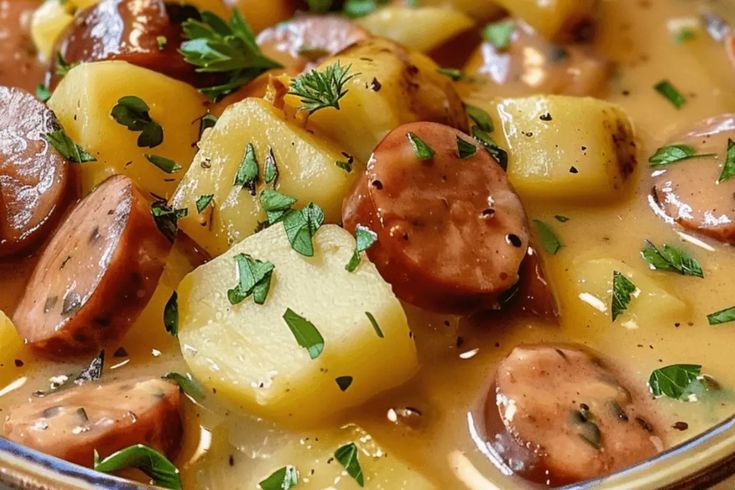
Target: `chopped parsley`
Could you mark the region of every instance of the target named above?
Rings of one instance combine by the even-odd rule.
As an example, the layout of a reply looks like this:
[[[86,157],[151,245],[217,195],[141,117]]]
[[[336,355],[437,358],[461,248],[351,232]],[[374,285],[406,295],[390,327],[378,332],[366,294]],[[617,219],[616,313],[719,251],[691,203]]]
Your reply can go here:
[[[171,296],[165,305],[163,318],[166,331],[173,336],[178,336],[178,305],[177,300],[178,296],[176,291],[173,291]]]
[[[351,385],[353,381],[353,377],[351,376],[342,376],[335,378],[335,381],[342,392],[346,391]]]
[[[666,244],[660,249],[655,246],[651,241],[646,240],[640,254],[648,264],[652,270],[673,271],[685,276],[693,276],[703,278],[704,276],[701,266],[696,259],[687,252],[685,250]]]
[[[264,176],[264,180],[266,184],[271,184],[276,185],[279,174],[277,164],[274,153],[272,148],[269,148],[265,160]]]
[[[456,140],[457,144],[457,156],[461,159],[466,159],[470,158],[475,155],[477,151],[477,147],[473,143],[466,141],[462,138],[458,136]]]
[[[202,400],[205,396],[204,391],[199,383],[195,381],[190,374],[185,375],[177,372],[170,372],[162,376],[163,379],[167,379],[176,382],[184,393],[196,401]]]
[[[260,305],[264,304],[268,294],[274,266],[271,262],[258,260],[246,254],[240,253],[234,257],[237,266],[238,274],[238,283],[234,288],[227,290],[227,295],[229,302],[233,305],[237,305],[251,295],[255,303]]]
[[[55,74],[60,77],[67,75],[70,70],[75,67],[79,63],[70,63],[66,61],[60,51],[56,51],[56,63]]]
[[[484,110],[476,106],[465,104],[465,110],[467,114],[474,124],[480,129],[485,132],[489,133],[494,131],[494,125],[492,120],[489,114]]]
[[[75,378],[75,384],[81,384],[85,382],[99,380],[102,376],[105,358],[105,352],[103,349],[90,363],[88,367],[84,368]]]
[[[157,47],[160,51],[164,50],[167,44],[168,40],[166,37],[167,36],[159,35],[155,37],[156,41]]]
[[[212,114],[205,114],[200,120],[199,135],[200,139],[205,130],[214,127],[218,119],[217,117]]]
[[[248,143],[241,163],[235,177],[234,185],[238,185],[248,189],[252,195],[256,195],[256,185],[258,181],[259,171],[259,166],[252,143]]]
[[[485,149],[496,161],[503,170],[507,170],[508,160],[508,153],[494,142],[492,138],[487,131],[482,130],[479,126],[472,126],[472,136],[481,143]]]
[[[325,343],[324,339],[313,323],[312,323],[289,308],[285,311],[283,318],[299,345],[307,350],[309,355],[312,360],[318,358],[324,350]]]
[[[39,83],[36,87],[35,94],[36,98],[43,102],[47,102],[51,97],[51,92],[47,86],[43,83]]]
[[[211,12],[201,12],[201,20],[190,18],[182,23],[185,40],[179,50],[186,62],[195,66],[197,72],[220,74],[221,83],[200,89],[203,94],[215,100],[230,93],[254,79],[262,73],[272,68],[280,68],[280,64],[264,56],[257,43],[250,27],[237,9],[234,9],[229,23]]]
[[[686,103],[686,98],[674,87],[672,83],[667,80],[662,80],[655,85],[654,88],[656,91],[668,100],[678,109],[682,107]]]
[[[64,130],[60,128],[48,133],[44,134],[43,138],[55,148],[57,152],[61,154],[66,159],[73,162],[80,163],[94,162],[97,159],[85,151],[82,147],[77,144],[66,134]]]
[[[376,334],[379,338],[384,338],[384,334],[382,330],[377,321],[372,313],[366,311],[365,314],[366,315],[374,330]]]
[[[317,205],[313,203],[309,203],[306,207],[300,210],[291,210],[285,214],[282,220],[289,242],[294,250],[304,256],[311,257],[314,253],[312,238],[324,221],[324,214],[321,208]]]
[[[508,47],[515,29],[515,22],[511,20],[507,20],[505,21],[501,21],[489,24],[482,30],[483,38],[498,50],[504,50]]]
[[[383,5],[387,5],[391,0],[345,0],[343,7],[344,14],[351,18],[355,18],[365,16],[373,12]]]
[[[288,490],[297,485],[299,481],[299,474],[296,467],[288,465],[277,470],[265,479],[259,482],[260,488],[263,490]],[[312,0],[311,4],[312,2],[317,3]]]
[[[200,214],[213,202],[214,194],[209,194],[207,195],[203,195],[199,197],[196,201],[196,205],[197,213]]]
[[[271,225],[281,220],[291,209],[292,205],[296,203],[296,199],[292,197],[271,189],[264,189],[260,195],[260,203],[263,209],[266,213],[268,225]]]
[[[564,223],[570,220],[570,218],[566,216],[562,215],[555,215],[554,218],[558,221],[562,223]]]
[[[618,271],[613,271],[612,305],[611,308],[613,323],[628,307],[633,295],[637,288],[625,275]]]
[[[182,486],[178,468],[160,452],[148,446],[141,444],[136,444],[120,450],[103,459],[100,458],[96,450],[94,451],[93,470],[101,472],[110,473],[127,468],[137,468],[147,475],[153,480],[153,484],[159,487],[175,490],[181,490]]]
[[[352,171],[353,167],[353,162],[349,160],[345,160],[347,161],[336,161],[335,164],[340,168],[346,172],[349,173]]]
[[[344,86],[357,74],[349,74],[352,65],[342,66],[338,60],[321,71],[314,69],[291,80],[289,94],[297,96],[301,99],[301,105],[299,109],[310,114],[328,108],[340,109],[339,100],[346,95],[348,91]]]
[[[352,256],[345,268],[348,272],[354,272],[362,260],[360,254],[368,249],[377,242],[378,238],[376,233],[365,226],[358,224],[355,229],[356,247]]]
[[[119,99],[117,103],[113,108],[110,115],[117,122],[134,132],[140,132],[137,141],[138,147],[147,147],[152,148],[161,144],[163,140],[163,128],[149,116],[149,106],[140,98],[136,96],[126,96]]]
[[[695,400],[697,395],[716,388],[716,384],[711,379],[701,374],[702,365],[692,364],[675,364],[654,370],[651,374],[648,381],[649,389],[653,396],[657,397],[664,396],[675,400],[688,401],[692,400],[692,394]]]
[[[178,163],[173,160],[167,158],[159,155],[151,154],[145,154],[145,158],[161,170],[169,174],[179,172],[182,168]]]
[[[415,154],[418,159],[423,161],[432,159],[435,153],[433,149],[419,137],[413,132],[408,132],[406,135],[408,140],[412,146]]]
[[[164,201],[154,201],[151,206],[151,212],[158,229],[172,242],[175,240],[178,229],[177,221],[188,215],[188,208],[174,209],[170,208]]]
[[[692,146],[684,144],[675,144],[658,148],[654,154],[648,159],[651,167],[670,164],[694,158],[702,158],[716,156],[712,153],[704,154],[698,154]]]
[[[342,465],[350,476],[357,482],[360,487],[364,487],[364,476],[358,458],[358,451],[357,447],[353,442],[340,447],[335,451],[334,456]]]
[[[707,315],[709,325],[717,325],[730,322],[735,321],[735,307],[730,307]]]
[[[731,178],[735,175],[735,142],[730,138],[728,138],[725,161],[720,175],[717,182],[722,182]]]
[[[562,248],[563,244],[562,244],[553,230],[550,226],[541,220],[537,219],[533,220],[537,230],[539,241],[546,252],[551,255],[554,255]]]
[[[461,70],[454,68],[437,68],[436,72],[447,77],[454,81],[458,81],[463,80],[464,76]]]

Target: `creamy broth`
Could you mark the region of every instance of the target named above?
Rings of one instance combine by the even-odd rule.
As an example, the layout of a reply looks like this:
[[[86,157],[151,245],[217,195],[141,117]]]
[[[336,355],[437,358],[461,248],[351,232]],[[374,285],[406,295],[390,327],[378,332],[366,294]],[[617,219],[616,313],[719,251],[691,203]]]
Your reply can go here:
[[[624,373],[629,383],[644,391],[651,370],[674,363],[703,364],[703,371],[717,380],[723,389],[693,404],[660,398],[650,403],[658,417],[654,422],[668,448],[697,435],[731,415],[735,383],[731,357],[735,326],[709,326],[705,315],[733,305],[732,273],[735,269],[735,255],[728,245],[687,233],[655,215],[648,199],[652,183],[646,161],[649,155],[702,119],[735,110],[735,68],[728,62],[724,49],[701,30],[683,44],[675,43],[669,25],[675,19],[697,18],[702,9],[712,9],[735,26],[735,2],[730,0],[602,0],[594,48],[615,63],[605,99],[621,105],[633,121],[639,145],[639,160],[634,191],[612,204],[578,206],[525,202],[528,215],[551,224],[564,245],[557,255],[545,258],[546,273],[560,304],[560,325],[500,314],[461,319],[450,315],[432,315],[406,305],[418,348],[421,369],[409,383],[381,395],[324,426],[305,431],[291,431],[244,414],[209,392],[204,407],[186,402],[184,442],[177,461],[186,488],[252,488],[275,469],[287,464],[298,464],[303,478],[298,488],[357,488],[332,457],[333,447],[358,438],[369,453],[360,455],[369,488],[502,488],[507,477],[484,453],[482,409],[496,364],[517,344],[545,342],[578,343],[597,351]],[[657,322],[610,323],[610,318],[579,297],[586,289],[574,273],[587,259],[614,258],[655,279],[661,286],[687,304],[683,313],[662,314]],[[155,295],[123,341],[107,349],[106,380],[187,370],[178,343],[161,328],[162,306],[185,273],[194,268],[178,245]],[[39,359],[24,349],[15,364],[0,366],[0,411],[25,402],[32,392],[47,387],[49,377],[79,369],[83,362],[57,363]],[[706,279],[649,271],[639,254],[645,240],[685,245],[700,260]],[[0,308],[11,314],[32,268],[33,259],[0,266]],[[673,81],[689,99],[679,111],[652,89],[662,77]],[[465,101],[481,103],[501,93],[476,83],[461,87]],[[127,356],[114,357],[117,347],[124,347]],[[566,215],[570,220],[560,223],[553,216]],[[13,83],[3,74],[3,83]]]

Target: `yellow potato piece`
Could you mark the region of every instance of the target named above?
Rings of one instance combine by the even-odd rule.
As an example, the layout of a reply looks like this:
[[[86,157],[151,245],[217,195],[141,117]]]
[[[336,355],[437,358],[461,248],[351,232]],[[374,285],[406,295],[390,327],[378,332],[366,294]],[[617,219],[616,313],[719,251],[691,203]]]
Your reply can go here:
[[[537,200],[550,199],[592,204],[615,199],[624,195],[625,186],[636,167],[636,149],[632,126],[626,114],[617,106],[595,98],[551,95],[503,99],[497,102],[495,109],[500,125],[493,134],[499,144],[509,152],[508,178],[524,200]]]
[[[314,256],[308,259],[291,249],[283,225],[279,223],[246,239],[218,258],[198,268],[184,279],[178,288],[179,338],[183,355],[192,372],[204,385],[253,414],[290,426],[306,425],[330,419],[335,413],[360,404],[378,393],[402,384],[417,371],[417,356],[404,311],[388,285],[366,258],[354,273],[345,270],[356,243],[349,233],[336,225],[323,225],[314,238]],[[252,297],[233,307],[227,297],[227,291],[238,283],[238,274],[234,257],[240,252],[275,265],[268,297],[263,305],[255,304]],[[299,344],[282,317],[289,308],[312,323],[324,339],[324,351],[314,359]],[[344,392],[337,384],[336,377],[352,376],[352,383]],[[380,338],[365,312],[372,313],[384,336]]]
[[[502,15],[503,9],[497,5],[496,0],[421,0],[420,6],[436,6],[447,7],[464,13],[479,22],[492,19]]]
[[[205,98],[189,85],[152,71],[121,61],[106,61],[78,65],[63,78],[48,103],[69,136],[85,150],[97,158],[96,162],[85,163],[78,166],[83,192],[87,193],[95,186],[111,175],[124,174],[132,178],[142,189],[164,198],[170,197],[195,154],[195,144],[199,137],[199,120],[205,113]],[[163,127],[163,143],[153,148],[143,148],[136,146],[140,132],[130,130],[113,119],[110,114],[119,99],[125,96],[138,96],[150,107],[150,117]],[[183,168],[179,172],[168,174],[146,159],[145,154],[157,155],[173,160]]]
[[[322,70],[338,61],[342,67],[350,66],[350,73],[355,76],[344,86],[347,92],[340,100],[340,109],[328,108],[313,113],[308,120],[308,126],[329,137],[342,148],[362,161],[367,161],[375,146],[389,131],[402,124],[420,120],[443,122],[456,125],[465,118],[462,104],[453,87],[450,78],[437,73],[438,66],[430,59],[420,53],[409,51],[388,39],[374,38],[357,44],[345,50],[338,55],[323,62],[317,69]],[[287,104],[295,109],[301,106],[301,99],[293,94],[285,98]]]
[[[266,28],[288,19],[293,15],[295,8],[295,3],[291,0],[233,0],[228,3],[240,11],[252,28],[256,34]]]
[[[646,272],[633,268],[618,260],[610,258],[601,258],[588,260],[574,265],[572,273],[576,286],[575,301],[581,301],[598,312],[611,318],[611,306],[613,275],[614,271],[622,272],[638,289],[633,295],[628,307],[614,322],[628,328],[644,328],[648,324],[667,324],[683,317],[688,312],[688,306],[684,301],[668,291]]]
[[[470,17],[460,11],[436,7],[408,7],[396,5],[383,8],[357,20],[357,23],[374,35],[384,37],[398,42],[411,49],[426,52],[443,44],[458,34],[472,27],[474,23]]]
[[[18,377],[22,371],[23,366],[16,366],[15,362],[24,349],[24,340],[17,332],[12,322],[4,312],[0,310],[0,387],[4,387]]]
[[[557,37],[562,37],[566,30],[572,29],[593,15],[597,1],[593,0],[494,0],[497,4],[509,11],[512,16],[521,18],[547,39],[553,39]]]
[[[227,108],[214,127],[205,135],[192,165],[177,190],[171,204],[176,208],[188,208],[188,216],[179,222],[181,229],[209,253],[215,257],[236,243],[255,232],[259,222],[266,219],[258,197],[260,191],[268,186],[264,181],[265,161],[270,148],[273,152],[279,173],[277,191],[298,199],[297,208],[313,201],[324,209],[326,222],[336,223],[341,221],[341,204],[344,197],[351,189],[363,166],[354,161],[354,171],[348,172],[338,166],[336,162],[348,160],[333,144],[305,130],[293,122],[285,121],[282,112],[263,99],[246,99]],[[234,185],[235,177],[243,159],[248,142],[254,146],[260,169],[258,195],[253,196],[247,189]],[[197,213],[196,202],[201,196],[214,194],[212,207],[201,214]]]

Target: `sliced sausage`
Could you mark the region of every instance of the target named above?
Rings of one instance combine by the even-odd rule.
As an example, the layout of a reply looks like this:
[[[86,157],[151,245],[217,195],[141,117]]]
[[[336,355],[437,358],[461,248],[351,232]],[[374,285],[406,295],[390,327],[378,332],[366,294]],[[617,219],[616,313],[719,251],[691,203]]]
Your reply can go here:
[[[0,175],[0,200],[2,204],[2,216],[0,220],[0,256],[26,252],[42,238],[55,223],[66,203],[71,181],[67,161],[48,144],[43,135],[58,128],[58,124],[52,112],[30,94],[20,89],[0,87]]]
[[[345,18],[334,15],[303,15],[264,30],[257,37],[257,42],[265,55],[286,67],[296,67],[299,71],[323,58],[333,55],[345,48],[359,41],[369,37],[369,33],[358,25]]]
[[[80,13],[62,36],[56,48],[67,64],[117,59],[160,72],[171,77],[200,86],[211,82],[211,77],[196,73],[194,65],[185,62],[178,50],[183,39],[181,24],[185,19],[199,15],[196,9],[175,4],[166,4],[161,0],[105,0]],[[57,64],[56,56],[50,68],[52,88],[57,80],[55,75]]]
[[[666,165],[656,168],[653,173],[654,185],[653,189],[655,200],[665,214],[686,229],[714,238],[727,243],[735,244],[735,177],[718,183],[726,156],[729,139],[735,140],[735,114],[726,114],[701,122],[691,131],[673,142],[688,145],[694,148],[698,154],[714,154],[714,157],[696,158]]]
[[[493,95],[518,96],[542,93],[572,95],[581,96],[602,94],[606,87],[610,71],[608,63],[592,52],[591,47],[581,44],[566,45],[562,46],[550,43],[522,21],[515,21],[515,26],[508,46],[500,49],[487,42],[482,43],[466,68],[466,72],[485,76],[498,92]]]
[[[530,480],[552,486],[562,485],[605,475],[643,460],[656,454],[662,445],[642,398],[629,391],[600,359],[580,348],[558,345],[530,345],[516,347],[498,366],[495,378],[495,385],[489,394],[485,406],[487,431],[490,443],[497,454],[518,474]]]
[[[118,339],[123,335],[153,294],[171,246],[167,238],[158,230],[151,214],[148,200],[128,177],[118,175],[108,179],[77,205],[60,227],[40,258],[13,317],[16,328],[31,346],[50,356],[61,357],[97,351],[106,342]]]
[[[145,444],[172,457],[178,450],[182,432],[182,422],[180,412],[181,399],[179,386],[158,378],[140,378],[102,384],[90,382],[48,395],[42,398],[31,398],[29,402],[11,408],[5,418],[4,429],[6,437],[21,444],[80,465],[91,467],[95,449],[103,458],[112,453],[135,444]]]
[[[44,67],[36,55],[36,49],[30,34],[30,22],[32,14],[39,4],[36,0],[4,0],[0,9],[0,56],[0,85],[17,87],[32,91],[43,80]]]
[[[444,312],[463,312],[494,304],[498,296],[517,282],[519,267],[528,247],[529,234],[524,209],[501,168],[472,138],[457,130],[437,123],[420,122],[403,125],[390,132],[376,148],[363,179],[343,207],[343,221],[346,229],[353,231],[359,223],[377,232],[378,242],[367,251],[370,258],[401,299],[427,309]],[[409,138],[412,134],[428,145],[434,153],[433,159],[420,160]],[[459,140],[475,148],[475,153],[463,160],[458,155]]]

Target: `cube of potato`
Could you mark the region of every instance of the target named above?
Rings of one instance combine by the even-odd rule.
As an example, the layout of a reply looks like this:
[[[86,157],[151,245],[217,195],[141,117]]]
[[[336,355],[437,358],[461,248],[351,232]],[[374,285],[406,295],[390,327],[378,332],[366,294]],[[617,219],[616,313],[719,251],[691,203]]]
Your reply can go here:
[[[21,369],[23,365],[16,365],[16,358],[21,360],[21,355],[24,350],[24,340],[17,332],[12,322],[3,311],[0,310],[0,388],[4,387],[9,383],[20,377]],[[25,359],[26,364],[31,359]]]
[[[596,0],[494,0],[497,4],[508,10],[512,16],[521,18],[543,36],[551,40],[561,37],[567,37],[568,32],[591,17],[597,4]]]
[[[373,265],[365,257],[355,273],[344,270],[355,248],[355,241],[348,232],[336,225],[323,225],[314,237],[314,257],[307,258],[292,250],[282,224],[278,223],[246,239],[218,258],[198,268],[186,277],[178,287],[179,337],[183,355],[192,372],[204,385],[253,414],[290,426],[312,424],[326,419],[338,412],[361,403],[378,393],[401,384],[411,377],[417,369],[417,356],[404,311],[387,283],[382,279]],[[238,273],[234,257],[241,253],[274,264],[270,290],[263,305],[257,305],[251,297],[236,306],[229,303],[227,291],[238,283]],[[314,359],[297,341],[283,317],[288,308],[312,323],[324,339],[323,352]],[[343,390],[335,379],[347,376],[352,377],[352,383]],[[371,313],[384,337],[379,336],[367,313]]]
[[[611,200],[623,194],[625,185],[636,168],[636,147],[632,126],[626,114],[617,106],[594,98],[550,95],[503,99],[496,103],[496,112],[500,121],[502,134],[496,128],[497,143],[508,150],[508,178],[524,200],[552,199],[594,204],[602,200]]]
[[[645,327],[646,324],[662,324],[679,320],[687,314],[688,307],[685,302],[665,289],[657,280],[650,277],[649,273],[633,268],[618,260],[610,258],[600,258],[585,261],[574,265],[572,275],[576,285],[576,291],[574,301],[581,301],[599,312],[611,318],[611,306],[613,275],[614,271],[620,272],[633,282],[638,289],[633,295],[627,310],[616,319],[616,323],[628,328]]]
[[[472,19],[465,14],[457,10],[437,7],[412,7],[393,5],[379,9],[372,13],[357,20],[357,23],[374,35],[391,39],[411,49],[426,52],[443,44],[458,34],[472,27],[474,23]]]
[[[47,0],[39,5],[32,15],[30,29],[31,37],[42,61],[47,62],[53,58],[56,41],[65,30],[74,20],[74,6],[71,0],[67,1],[57,0]]]
[[[340,109],[328,108],[315,112],[309,117],[307,126],[332,139],[342,148],[362,161],[367,161],[375,146],[389,131],[402,124],[415,121],[435,121],[461,128],[467,125],[463,105],[449,78],[436,72],[439,67],[430,59],[420,53],[408,51],[401,46],[387,39],[375,38],[360,42],[323,62],[317,69],[322,70],[338,61],[343,67],[350,66],[350,73],[355,76],[346,84],[347,93],[340,99]],[[301,102],[298,96],[290,95],[284,99],[288,105],[295,108],[300,107]]]
[[[62,79],[48,103],[69,136],[84,149],[95,157],[98,161],[78,165],[83,193],[87,193],[95,186],[111,175],[124,174],[130,177],[143,189],[163,198],[170,198],[196,152],[195,145],[199,137],[199,121],[206,111],[206,98],[189,85],[153,71],[120,61],[106,61],[77,65]],[[163,142],[154,148],[137,146],[139,131],[132,131],[115,121],[110,114],[119,99],[125,96],[137,96],[150,107],[149,116],[163,128]],[[158,155],[174,161],[183,168],[175,173],[166,173],[148,160],[146,154]]]
[[[503,14],[503,9],[496,4],[495,0],[421,0],[420,6],[438,6],[450,8],[466,14],[478,22],[481,22],[496,18]]]
[[[266,219],[258,197],[234,182],[248,143],[253,145],[260,169],[259,190],[265,187],[263,173],[269,149],[273,151],[279,175],[277,181],[278,191],[298,199],[297,207],[314,202],[324,209],[326,222],[336,223],[341,221],[341,205],[343,198],[351,189],[360,172],[361,164],[355,162],[353,171],[347,172],[336,163],[348,159],[333,144],[308,132],[293,122],[285,121],[282,112],[263,99],[246,99],[227,108],[214,127],[204,136],[195,159],[172,199],[174,208],[188,208],[188,216],[179,222],[181,229],[209,253],[215,257],[236,243],[255,232],[259,222]],[[195,203],[202,195],[214,195],[211,211],[199,215]]]
[[[234,0],[228,1],[228,5],[232,5],[241,12],[254,31],[257,33],[268,27],[273,26],[292,17],[296,9],[296,3],[292,0]]]

